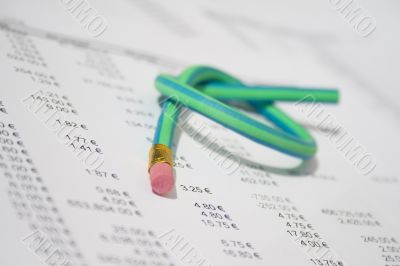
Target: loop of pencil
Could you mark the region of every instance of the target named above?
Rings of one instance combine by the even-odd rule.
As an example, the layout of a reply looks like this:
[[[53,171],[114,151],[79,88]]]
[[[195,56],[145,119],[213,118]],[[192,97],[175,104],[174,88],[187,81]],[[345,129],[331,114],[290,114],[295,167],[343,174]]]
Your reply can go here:
[[[204,66],[194,66],[186,69],[177,77],[164,74],[159,75],[155,82],[156,89],[167,98],[163,106],[163,111],[159,119],[153,142],[155,144],[164,144],[170,148],[175,126],[178,121],[180,108],[184,106],[207,117],[228,128],[260,144],[292,156],[304,159],[309,159],[315,154],[317,149],[315,140],[304,127],[283,112],[275,105],[275,101],[293,101],[304,102],[311,101],[315,102],[336,103],[339,99],[339,92],[334,89],[323,89],[303,88],[287,86],[266,85],[248,86],[237,79],[217,69]],[[249,104],[253,109],[275,125],[274,128],[255,119],[238,109],[228,105],[228,101],[243,101]]]

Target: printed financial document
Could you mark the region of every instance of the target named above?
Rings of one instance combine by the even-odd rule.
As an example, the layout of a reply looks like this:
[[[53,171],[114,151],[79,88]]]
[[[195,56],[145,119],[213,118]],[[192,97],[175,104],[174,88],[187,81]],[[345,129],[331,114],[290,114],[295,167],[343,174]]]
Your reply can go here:
[[[0,8],[0,262],[0,266],[47,265],[108,266],[243,265],[400,266],[400,237],[399,114],[400,107],[396,86],[399,64],[396,4],[385,0],[385,7],[369,1],[347,2],[348,8],[333,6],[331,1],[285,1],[281,3],[214,1],[174,1],[170,2],[137,0],[115,1],[1,1]],[[175,157],[175,190],[163,197],[152,193],[147,170],[148,155],[160,111],[160,96],[153,84],[159,73],[177,75],[189,65],[211,65],[222,69],[251,84],[275,84],[340,88],[339,105],[322,105],[301,102],[278,104],[306,127],[317,140],[318,152],[314,159],[305,162],[263,147],[192,111],[185,112],[174,139]],[[358,25],[347,19],[343,12],[352,8],[365,12]]]

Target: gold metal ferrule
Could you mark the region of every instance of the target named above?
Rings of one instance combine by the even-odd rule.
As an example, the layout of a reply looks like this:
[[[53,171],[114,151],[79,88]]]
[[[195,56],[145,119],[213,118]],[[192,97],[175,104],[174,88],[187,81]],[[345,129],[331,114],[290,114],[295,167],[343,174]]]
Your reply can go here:
[[[154,164],[162,162],[164,163],[168,163],[169,165],[173,166],[173,155],[172,151],[168,146],[161,144],[154,144],[151,148],[149,154],[149,162],[148,169],[150,169]]]

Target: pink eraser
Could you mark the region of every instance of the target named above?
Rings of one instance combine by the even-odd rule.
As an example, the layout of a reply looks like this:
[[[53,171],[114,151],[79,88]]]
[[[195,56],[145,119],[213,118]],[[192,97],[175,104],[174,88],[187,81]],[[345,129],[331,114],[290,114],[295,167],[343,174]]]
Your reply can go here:
[[[167,163],[156,163],[151,167],[149,171],[152,189],[154,193],[161,195],[165,194],[171,190],[174,184],[173,173],[172,166]]]

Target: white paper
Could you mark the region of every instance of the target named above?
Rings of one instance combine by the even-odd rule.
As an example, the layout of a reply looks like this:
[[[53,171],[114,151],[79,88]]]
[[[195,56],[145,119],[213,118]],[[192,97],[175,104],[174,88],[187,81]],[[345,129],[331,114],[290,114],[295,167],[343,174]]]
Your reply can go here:
[[[98,1],[85,2],[107,21],[107,27],[101,36],[92,37],[62,1],[36,3],[25,1],[1,2],[0,59],[0,206],[1,214],[0,264],[7,266],[34,265],[320,265],[332,266],[353,265],[400,265],[400,203],[398,167],[399,149],[398,103],[394,89],[398,60],[385,59],[392,46],[381,57],[375,47],[385,48],[382,42],[387,36],[377,31],[365,40],[356,34],[327,2],[297,4],[290,9],[278,4],[213,1],[159,3],[135,0],[114,2]],[[152,194],[147,171],[148,152],[160,109],[158,103],[159,94],[152,83],[160,72],[176,74],[190,64],[205,64],[217,66],[251,83],[278,83],[315,86],[340,87],[341,104],[319,107],[320,117],[310,111],[313,106],[289,103],[281,106],[308,127],[317,140],[319,149],[316,158],[304,165],[300,161],[258,145],[194,113],[188,112],[187,122],[179,124],[175,141],[175,190],[165,198]],[[382,66],[376,70],[367,65],[359,70],[350,59],[371,62],[361,57],[371,51],[377,52],[367,54]],[[377,20],[385,12],[375,10]],[[372,77],[385,78],[381,84]],[[315,21],[306,18],[315,13]]]

